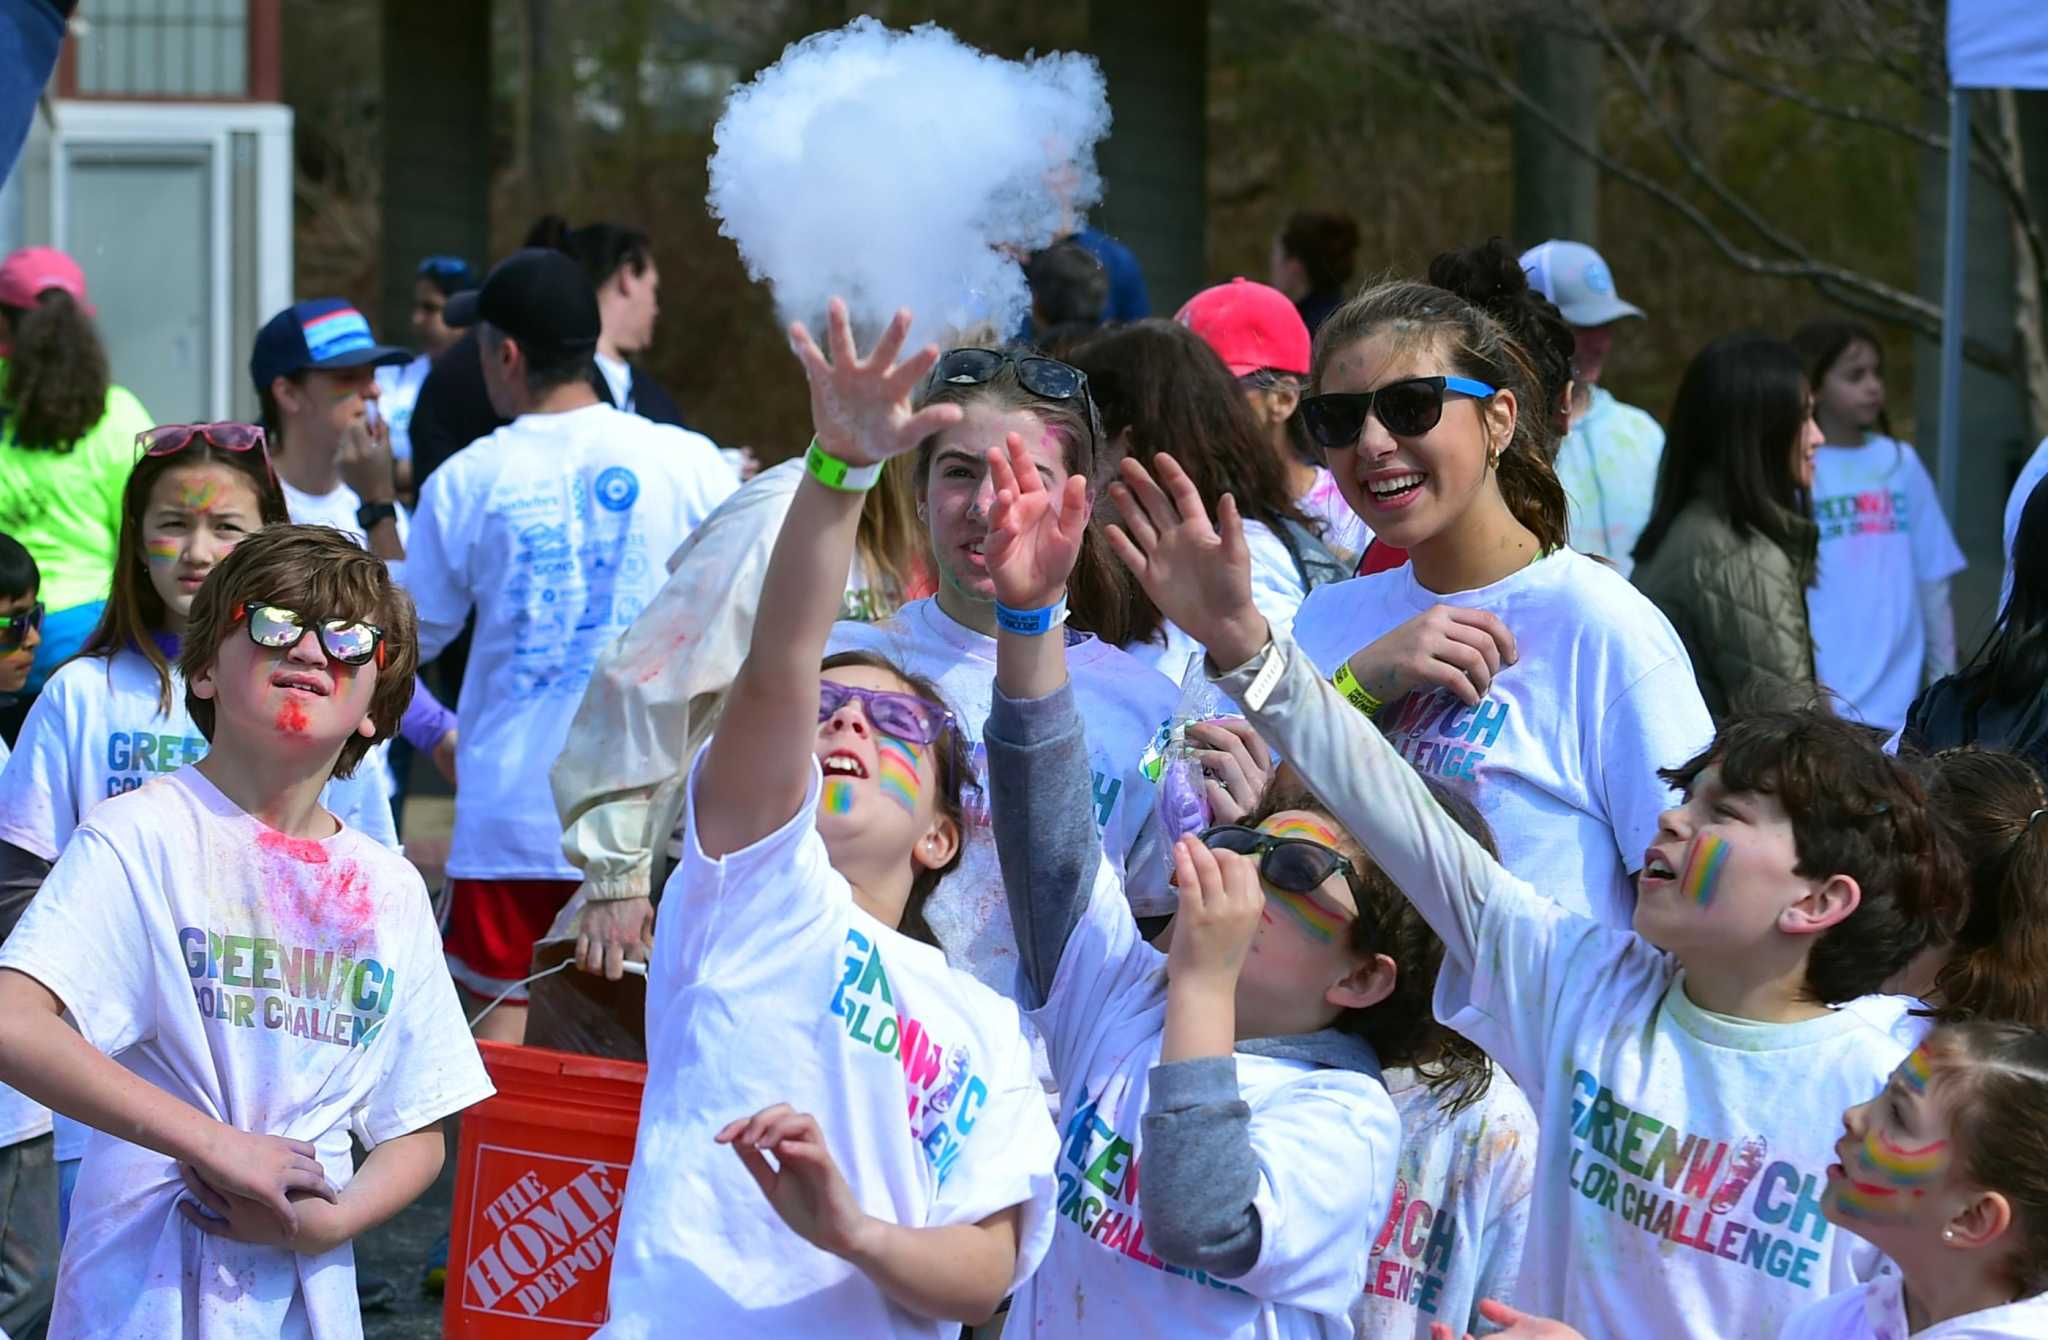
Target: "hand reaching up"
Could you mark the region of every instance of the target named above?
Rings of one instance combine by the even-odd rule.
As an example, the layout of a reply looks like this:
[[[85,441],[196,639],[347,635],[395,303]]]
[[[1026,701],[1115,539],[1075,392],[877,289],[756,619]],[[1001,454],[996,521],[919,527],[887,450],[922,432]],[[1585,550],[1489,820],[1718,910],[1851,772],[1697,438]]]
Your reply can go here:
[[[796,1234],[821,1249],[844,1258],[856,1250],[869,1219],[830,1154],[816,1119],[785,1104],[775,1104],[751,1116],[731,1122],[714,1136],[717,1143],[731,1146],[781,1219]]]
[[[1070,475],[1057,493],[1048,489],[1020,435],[1011,432],[1002,448],[990,449],[988,459],[995,496],[984,547],[985,561],[998,601],[1013,609],[1028,610],[1049,607],[1058,602],[1077,560],[1088,523],[1089,509],[1084,476]]]
[[[1247,952],[1259,929],[1265,898],[1255,862],[1236,853],[1208,848],[1192,833],[1177,841],[1173,853],[1179,902],[1169,954],[1168,979],[1179,984],[1205,983],[1227,996],[1233,992]]]
[[[1120,464],[1120,480],[1110,486],[1123,523],[1108,528],[1109,543],[1162,613],[1209,650],[1211,661],[1224,670],[1245,662],[1267,643],[1271,630],[1252,602],[1249,555],[1235,502],[1227,493],[1219,500],[1217,522],[1212,525],[1193,482],[1171,457],[1161,452],[1152,459],[1157,478],[1133,457]]]
[[[1488,1299],[1480,1302],[1477,1309],[1487,1321],[1505,1329],[1495,1332],[1496,1340],[1584,1340],[1580,1333],[1561,1322],[1524,1313],[1494,1300]],[[1431,1323],[1431,1340],[1458,1340],[1457,1333],[1448,1324]],[[1474,1340],[1468,1332],[1463,1340]]]
[[[836,297],[828,305],[827,334],[831,355],[829,362],[801,322],[789,327],[792,348],[804,368],[809,385],[814,425],[820,447],[831,456],[857,467],[879,464],[914,447],[929,436],[959,421],[962,412],[957,405],[935,405],[913,412],[910,399],[939,356],[937,346],[928,346],[902,361],[897,361],[912,320],[909,310],[898,311],[865,360],[856,354],[846,304]]]

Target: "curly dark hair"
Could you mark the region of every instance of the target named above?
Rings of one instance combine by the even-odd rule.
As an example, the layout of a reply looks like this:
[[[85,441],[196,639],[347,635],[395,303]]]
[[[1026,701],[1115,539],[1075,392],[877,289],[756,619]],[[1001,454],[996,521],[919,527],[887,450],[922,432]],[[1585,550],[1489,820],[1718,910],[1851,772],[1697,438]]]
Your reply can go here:
[[[1270,781],[1255,808],[1239,822],[1252,827],[1286,810],[1306,811],[1328,818],[1351,843],[1350,856],[1356,872],[1349,881],[1359,914],[1350,924],[1348,949],[1361,956],[1385,953],[1397,966],[1391,995],[1371,1007],[1345,1010],[1334,1025],[1371,1043],[1383,1066],[1413,1067],[1448,1115],[1478,1102],[1491,1084],[1491,1066],[1484,1051],[1437,1021],[1431,1005],[1446,947],[1407,898],[1291,770],[1283,770]],[[1471,803],[1432,779],[1424,779],[1432,794],[1454,820],[1497,859],[1497,848],[1490,828]]]
[[[0,397],[18,447],[67,453],[104,417],[111,381],[107,357],[90,317],[64,289],[43,290],[33,308],[4,307],[14,334]]]
[[[1426,276],[1429,283],[1466,299],[1494,317],[1521,348],[1529,362],[1542,404],[1529,407],[1538,449],[1554,463],[1568,427],[1569,408],[1564,402],[1574,377],[1575,334],[1553,302],[1531,286],[1518,256],[1497,236],[1486,243],[1443,252],[1432,259]]]

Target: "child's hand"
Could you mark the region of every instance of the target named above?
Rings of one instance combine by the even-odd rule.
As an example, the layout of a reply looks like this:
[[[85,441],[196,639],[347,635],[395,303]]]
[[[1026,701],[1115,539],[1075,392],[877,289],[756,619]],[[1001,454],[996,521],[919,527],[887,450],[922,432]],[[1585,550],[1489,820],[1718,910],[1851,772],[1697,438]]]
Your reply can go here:
[[[293,1195],[296,1191],[335,1204],[340,1195],[328,1181],[314,1146],[308,1142],[246,1132],[223,1125],[219,1137],[203,1161],[192,1166],[203,1183],[227,1198],[251,1201],[274,1217],[281,1230],[290,1236],[298,1233],[301,1210]]]
[[[1171,457],[1162,453],[1154,457],[1157,482],[1139,461],[1128,457],[1120,464],[1120,481],[1110,486],[1123,523],[1107,529],[1110,544],[1163,614],[1209,650],[1212,661],[1226,669],[1244,663],[1267,643],[1271,630],[1252,602],[1249,555],[1235,502],[1227,493],[1219,500],[1217,523],[1212,526],[1192,481]]]
[[[1056,605],[1078,558],[1089,517],[1085,477],[1070,475],[1058,493],[1049,491],[1020,435],[1011,432],[1002,447],[987,452],[995,498],[983,551],[997,600],[1013,609],[1030,610]]]
[[[1198,748],[1195,756],[1202,769],[1212,822],[1218,824],[1237,823],[1256,806],[1273,771],[1270,752],[1261,737],[1241,718],[1221,717],[1188,725],[1187,739]]]
[[[1478,705],[1503,667],[1514,664],[1518,654],[1515,639],[1502,621],[1491,612],[1441,604],[1405,621],[1350,657],[1349,664],[1358,683],[1385,704],[1415,689],[1445,688],[1469,707]]]
[[[936,346],[928,346],[901,363],[895,362],[911,323],[909,310],[899,310],[865,361],[857,357],[845,302],[835,297],[828,306],[829,363],[801,322],[792,324],[789,331],[793,350],[803,365],[809,385],[814,425],[820,446],[830,455],[855,467],[878,464],[915,447],[925,438],[960,420],[962,412],[957,405],[934,405],[913,413],[910,406],[912,394],[940,356]]]
[[[830,1154],[816,1120],[782,1103],[728,1124],[714,1136],[717,1142],[731,1146],[781,1219],[796,1234],[821,1249],[845,1259],[855,1252],[869,1220]]]
[[[1255,862],[1235,853],[1211,849],[1190,833],[1175,843],[1174,858],[1179,902],[1169,954],[1168,975],[1171,982],[1187,985],[1199,983],[1233,992],[1247,951],[1258,930],[1265,900]]]
[[[1584,1340],[1580,1333],[1561,1322],[1529,1315],[1491,1299],[1481,1301],[1478,1309],[1481,1315],[1494,1324],[1506,1328],[1495,1333],[1497,1340]],[[1431,1340],[1458,1340],[1457,1333],[1445,1323],[1432,1323],[1430,1330]],[[1462,1340],[1474,1340],[1468,1332]]]
[[[296,1224],[288,1229],[271,1208],[257,1201],[223,1193],[206,1182],[192,1166],[180,1163],[178,1170],[191,1199],[179,1200],[177,1208],[186,1220],[207,1233],[254,1245],[276,1246],[306,1255],[318,1255],[347,1240],[339,1208],[308,1192],[292,1192],[289,1197],[296,1212]]]

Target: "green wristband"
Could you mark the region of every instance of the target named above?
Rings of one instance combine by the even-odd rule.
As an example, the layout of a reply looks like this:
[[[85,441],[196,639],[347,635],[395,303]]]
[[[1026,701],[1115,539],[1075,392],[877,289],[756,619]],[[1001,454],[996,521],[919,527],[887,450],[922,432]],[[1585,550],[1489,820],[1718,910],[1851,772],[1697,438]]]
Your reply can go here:
[[[814,436],[806,450],[805,461],[806,471],[820,483],[837,491],[858,493],[867,491],[881,478],[883,465],[856,466],[840,460],[825,452]]]

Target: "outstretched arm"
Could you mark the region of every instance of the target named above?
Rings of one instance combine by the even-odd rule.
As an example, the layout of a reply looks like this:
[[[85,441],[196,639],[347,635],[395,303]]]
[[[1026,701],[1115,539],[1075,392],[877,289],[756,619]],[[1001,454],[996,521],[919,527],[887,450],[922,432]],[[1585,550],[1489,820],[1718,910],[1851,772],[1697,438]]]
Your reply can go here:
[[[697,839],[706,855],[716,858],[744,848],[773,832],[798,810],[808,785],[816,735],[820,661],[839,610],[864,494],[832,488],[807,474],[798,489],[770,561],[748,655],[735,679],[706,757],[695,817]],[[910,396],[939,355],[935,346],[897,362],[912,316],[900,310],[866,360],[856,355],[845,304],[835,298],[828,312],[829,363],[800,322],[790,328],[791,341],[809,380],[818,447],[830,458],[856,468],[881,464],[961,417],[958,406],[939,405],[912,412]]]

